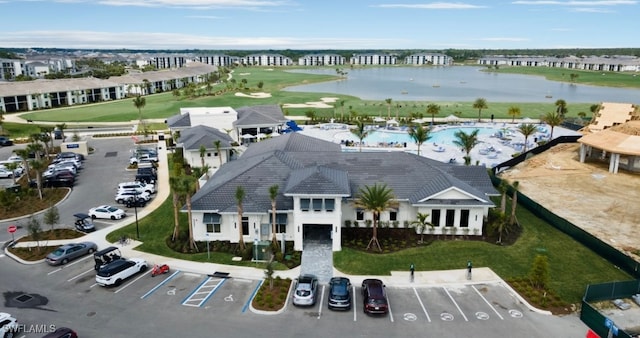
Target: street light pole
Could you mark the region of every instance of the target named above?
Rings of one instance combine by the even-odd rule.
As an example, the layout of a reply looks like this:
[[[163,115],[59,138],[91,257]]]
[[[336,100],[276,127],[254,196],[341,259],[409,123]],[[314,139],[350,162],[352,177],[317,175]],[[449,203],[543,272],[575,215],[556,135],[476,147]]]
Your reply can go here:
[[[135,190],[134,211],[135,210],[136,229],[136,239],[139,240],[139,232],[138,215],[137,209],[138,197],[138,192],[139,191]]]

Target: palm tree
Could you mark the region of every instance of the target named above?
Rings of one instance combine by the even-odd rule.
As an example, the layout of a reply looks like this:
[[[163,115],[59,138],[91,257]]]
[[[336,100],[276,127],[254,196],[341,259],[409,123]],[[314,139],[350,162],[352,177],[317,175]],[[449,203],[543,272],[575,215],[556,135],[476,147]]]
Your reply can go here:
[[[204,145],[200,145],[199,150],[199,155],[201,159],[201,168],[205,168],[205,156],[207,151],[205,146]],[[203,173],[206,175],[207,179],[209,178],[208,173],[208,171]]]
[[[479,130],[475,129],[474,131],[468,134],[461,130],[454,133],[456,139],[452,141],[456,145],[460,147],[465,151],[466,155],[464,158],[465,162],[465,165],[470,165],[471,159],[470,153],[473,148],[478,144],[478,136]]]
[[[30,181],[30,168],[28,160],[27,160],[29,156],[29,151],[26,147],[22,149],[15,149],[14,152],[16,155],[21,157],[22,158],[22,162],[24,166],[27,177],[27,180]]]
[[[409,128],[408,133],[409,135],[412,139],[417,145],[418,149],[417,150],[417,155],[420,156],[420,149],[421,145],[431,138],[429,129],[426,129],[419,125],[416,125]]]
[[[237,203],[238,219],[238,224],[237,224],[239,235],[239,249],[243,251],[245,250],[245,245],[243,237],[243,221],[242,223],[243,215],[243,206],[242,204],[245,197],[245,189],[241,186],[237,186],[235,194],[235,198]]]
[[[558,99],[555,103],[556,108],[556,112],[563,118],[568,111],[567,107],[567,103],[566,101],[562,99]]]
[[[517,106],[510,106],[508,110],[508,115],[512,117],[512,123],[515,123],[515,118],[521,115],[521,109]]]
[[[33,160],[31,163],[31,167],[35,172],[36,177],[37,189],[39,194],[39,198],[42,200],[43,199],[42,190],[42,181],[41,183],[42,172],[47,168],[47,164],[43,160],[37,159],[38,160]]]
[[[44,148],[39,142],[35,141],[32,143],[28,144],[26,148],[29,154],[30,153],[34,153],[36,161],[41,159],[41,154]]]
[[[499,236],[497,243],[502,243],[502,234],[506,232],[508,233],[510,229],[509,228],[510,224],[508,219],[505,213],[504,212],[500,212],[497,218],[494,222],[495,231],[497,231]]]
[[[526,152],[527,150],[528,137],[534,134],[537,130],[536,126],[530,123],[525,123],[527,124],[521,124],[518,128],[519,132],[524,135],[525,139],[523,152]]]
[[[378,251],[382,251],[377,236],[377,227],[380,215],[380,213],[397,206],[398,204],[393,193],[392,189],[388,188],[386,184],[379,184],[377,183],[372,186],[366,186],[360,188],[354,203],[356,207],[373,212],[373,230],[372,237],[367,246],[367,250],[375,246]]]
[[[431,103],[432,104],[428,104],[426,108],[426,113],[432,116],[432,126],[435,122],[435,115],[438,115],[440,111],[441,107],[439,105]]]
[[[562,124],[563,120],[559,113],[555,112],[549,112],[543,116],[542,121],[551,127],[550,140],[552,140],[553,136],[554,128]]]
[[[508,185],[507,181],[503,179],[498,186],[498,191],[499,191],[501,195],[501,199],[500,210],[502,214],[506,213],[506,203],[507,199]]]
[[[341,107],[341,122],[344,122],[344,110],[345,100],[340,100],[339,103]]]
[[[139,94],[138,94],[134,100],[133,99],[134,106],[138,109],[139,115],[139,122],[142,126],[144,131],[145,128],[146,130],[145,122],[144,122],[141,110],[145,107],[146,103],[146,99]]]
[[[487,102],[485,98],[477,98],[474,102],[471,108],[478,109],[478,122],[482,121],[481,120],[481,111],[484,109],[488,109],[488,107]]]
[[[188,222],[189,241],[189,245],[192,250],[198,251],[197,245],[194,240],[193,232],[192,209],[191,202],[191,198],[195,190],[196,179],[195,181],[192,176],[186,175],[181,177],[179,191],[183,193],[185,198],[187,208]]]
[[[48,156],[49,152],[49,149],[53,149],[54,145],[53,144],[53,135],[54,127],[48,126],[39,126],[42,136],[41,134],[40,141],[42,141],[45,145],[45,150]]]
[[[430,214],[426,213],[417,213],[417,219],[411,222],[410,224],[416,227],[421,236],[420,239],[420,243],[424,243],[423,238],[424,232],[427,226],[428,226],[432,228],[435,226],[431,223],[426,220],[428,219]]]
[[[174,213],[174,230],[172,236],[172,243],[179,237],[179,216],[180,198],[184,193],[180,190],[183,186],[181,181],[183,178],[179,176],[173,176],[169,178],[169,182],[172,194],[172,202]]]
[[[221,148],[222,144],[220,140],[215,140],[213,143],[214,146],[219,159],[219,169],[222,165],[222,157]]]
[[[518,189],[519,185],[519,181],[515,181],[512,186],[513,190],[512,201],[511,215],[509,224],[515,224],[516,220],[516,216],[517,198]]]
[[[271,203],[272,213],[272,244],[276,249],[278,248],[278,244],[276,236],[276,200],[278,193],[279,187],[276,183],[276,185],[272,185],[269,189],[269,194]]]
[[[392,98],[387,98],[386,100],[385,98],[386,105],[387,103],[388,111],[388,119],[391,119],[390,113],[392,101]]]
[[[359,151],[361,152],[363,140],[368,136],[371,131],[372,130],[365,130],[365,125],[363,121],[361,120],[356,120],[356,127],[351,129],[350,128],[351,133],[359,139]]]

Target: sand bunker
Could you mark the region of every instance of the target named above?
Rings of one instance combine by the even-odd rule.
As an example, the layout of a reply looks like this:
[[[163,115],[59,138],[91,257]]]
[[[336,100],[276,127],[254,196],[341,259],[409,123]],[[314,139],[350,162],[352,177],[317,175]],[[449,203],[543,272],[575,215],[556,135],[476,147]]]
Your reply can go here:
[[[330,97],[324,97],[320,99],[322,101],[316,101],[308,102],[300,104],[285,104],[284,103],[283,108],[334,108],[334,107],[331,103],[337,102],[336,101],[340,98]]]
[[[259,92],[247,94],[238,92],[234,94],[236,95],[235,96],[245,97],[256,98],[267,98],[271,97],[271,94],[269,93]]]

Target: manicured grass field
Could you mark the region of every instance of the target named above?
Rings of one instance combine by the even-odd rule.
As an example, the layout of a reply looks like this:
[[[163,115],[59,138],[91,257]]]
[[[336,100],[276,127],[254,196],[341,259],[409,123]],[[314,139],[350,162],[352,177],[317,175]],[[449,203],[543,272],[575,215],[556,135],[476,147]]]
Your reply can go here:
[[[502,67],[497,70],[494,69],[488,70],[493,72],[544,76],[547,80],[566,82],[572,82],[570,74],[574,74],[579,75],[573,81],[573,83],[590,85],[614,87],[629,88],[640,88],[640,76],[634,72],[612,72],[590,71],[567,69],[550,68],[542,67]]]
[[[334,108],[284,108],[285,115],[294,116],[304,116],[307,111],[313,110],[317,117],[332,118],[347,117],[352,110],[359,115],[384,116],[389,115],[389,108],[384,100],[362,100],[356,97],[326,93],[306,93],[282,91],[283,87],[338,79],[338,76],[307,74],[287,72],[281,68],[270,70],[262,68],[239,68],[234,71],[233,75],[237,83],[246,80],[247,93],[254,92],[267,92],[273,96],[266,98],[255,98],[235,96],[236,91],[232,91],[216,96],[204,94],[193,99],[174,97],[171,92],[145,96],[146,104],[142,111],[143,119],[163,119],[179,113],[180,107],[229,106],[235,108],[246,106],[269,104],[301,103],[319,101],[324,97],[335,97],[339,99]],[[24,118],[36,121],[75,122],[120,122],[138,119],[138,112],[131,98],[112,102],[39,111],[25,114]],[[413,101],[392,101],[391,116],[407,117],[412,113],[422,113],[427,118],[426,108],[429,103],[435,103],[441,106],[441,112],[435,117],[444,117],[459,112],[463,118],[478,118],[478,110],[472,107],[472,102],[435,102]],[[522,112],[520,118],[528,117],[536,119],[549,112],[555,110],[555,99],[547,103],[510,103],[488,102],[488,109],[482,110],[482,118],[487,119],[493,114],[495,118],[510,118],[507,113],[511,106],[518,106]],[[568,117],[577,117],[579,112],[584,112],[587,116],[591,115],[589,108],[592,103],[568,103]],[[212,92],[224,89],[224,84],[215,85]],[[263,88],[258,88],[258,82],[263,82]],[[343,105],[338,102],[344,101]]]

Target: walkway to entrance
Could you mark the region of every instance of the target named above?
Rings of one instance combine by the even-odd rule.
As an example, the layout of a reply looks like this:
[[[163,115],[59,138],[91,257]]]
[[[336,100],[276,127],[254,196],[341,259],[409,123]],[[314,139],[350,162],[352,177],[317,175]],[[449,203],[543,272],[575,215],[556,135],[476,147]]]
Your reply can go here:
[[[304,236],[303,249],[301,257],[301,274],[311,274],[316,275],[321,283],[328,283],[333,274],[333,261],[332,250],[331,225],[315,225],[304,224]]]

